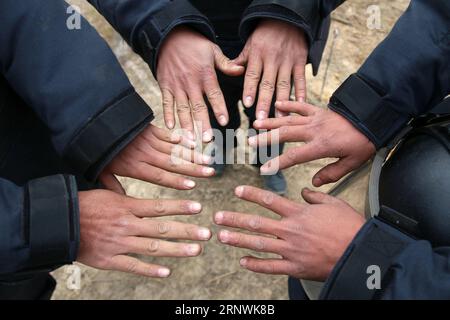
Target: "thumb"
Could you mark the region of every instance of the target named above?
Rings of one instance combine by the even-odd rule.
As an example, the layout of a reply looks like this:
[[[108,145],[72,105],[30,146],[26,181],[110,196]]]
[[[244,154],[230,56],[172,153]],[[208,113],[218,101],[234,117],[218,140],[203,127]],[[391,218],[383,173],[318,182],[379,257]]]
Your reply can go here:
[[[126,193],[124,189],[119,181],[115,176],[114,174],[110,173],[102,173],[99,178],[100,181],[104,187],[112,191],[122,195],[126,195]]]
[[[305,201],[310,204],[337,204],[341,202],[340,200],[334,197],[322,192],[319,192],[313,191],[305,187],[302,191],[302,196]]]
[[[226,56],[225,56],[220,48],[216,45],[215,45],[213,50],[214,54],[215,67],[223,73],[230,76],[238,76],[243,74],[245,69],[242,65],[237,64],[236,62],[231,60]]]
[[[347,158],[342,158],[337,161],[333,163],[326,166],[317,172],[314,176],[312,182],[315,187],[319,187],[325,184],[336,182],[354,169],[354,167]]]

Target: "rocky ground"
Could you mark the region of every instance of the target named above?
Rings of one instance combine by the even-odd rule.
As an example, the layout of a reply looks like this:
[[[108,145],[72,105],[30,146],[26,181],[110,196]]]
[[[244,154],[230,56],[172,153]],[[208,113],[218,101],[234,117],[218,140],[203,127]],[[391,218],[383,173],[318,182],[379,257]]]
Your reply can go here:
[[[169,266],[174,272],[169,279],[151,279],[114,272],[101,271],[81,266],[81,290],[71,290],[67,288],[68,271],[65,267],[53,272],[59,283],[53,299],[287,299],[287,277],[261,275],[242,270],[238,263],[240,257],[246,254],[246,250],[224,247],[214,238],[206,245],[203,255],[194,259],[147,259],[156,263]],[[408,4],[408,0],[350,0],[333,13],[330,38],[319,73],[316,77],[312,77],[310,67],[307,73],[309,102],[326,107],[327,100],[340,83],[357,70],[373,49],[386,35]],[[190,222],[211,227],[214,233],[218,230],[212,222],[212,215],[220,209],[252,213],[262,213],[269,216],[273,214],[248,203],[236,199],[233,195],[234,188],[243,183],[262,187],[262,182],[257,172],[250,165],[236,165],[229,168],[223,177],[206,180],[198,180],[198,185],[195,190],[187,192],[176,191],[129,179],[121,179],[129,195],[142,198],[186,198],[201,202],[204,207],[203,212],[197,217],[189,218]],[[143,98],[151,105],[157,116],[155,123],[162,127],[162,117],[161,96],[157,85],[146,64],[126,45],[101,16],[99,16],[84,0],[69,0],[68,2],[79,6],[82,12],[108,42],[126,71],[131,81]],[[311,187],[311,176],[328,161],[317,161],[285,170],[289,188],[288,198],[301,202],[299,191],[306,186]],[[378,5],[381,10],[381,29],[371,31],[367,26],[367,8],[372,5]],[[346,198],[358,207],[362,205],[363,199],[348,193]],[[325,72],[329,63],[328,73],[325,78]],[[242,127],[246,128],[247,124],[243,122]],[[329,186],[321,189],[329,190]],[[183,217],[178,220],[187,221]]]

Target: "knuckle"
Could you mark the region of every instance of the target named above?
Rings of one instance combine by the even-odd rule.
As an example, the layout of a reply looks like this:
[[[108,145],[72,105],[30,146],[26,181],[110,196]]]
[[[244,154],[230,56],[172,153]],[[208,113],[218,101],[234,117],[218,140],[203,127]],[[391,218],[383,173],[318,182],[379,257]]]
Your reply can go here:
[[[154,208],[155,212],[156,212],[160,214],[161,214],[165,213],[166,209],[164,204],[162,200],[159,199],[155,201]]]
[[[154,174],[154,183],[159,184],[160,184],[164,181],[164,177],[165,175],[163,171],[159,171]]]
[[[136,274],[138,270],[138,266],[139,264],[137,260],[133,259],[133,260],[128,261],[125,268],[128,273]]]
[[[279,80],[277,83],[277,88],[280,89],[284,90],[286,89],[290,89],[290,85],[291,85],[290,81],[284,80]]]
[[[250,69],[248,70],[247,70],[246,74],[246,78],[248,78],[250,80],[254,81],[258,81],[259,79],[259,73],[255,70]]]
[[[266,247],[266,241],[264,239],[260,238],[258,238],[258,239],[254,241],[254,248],[257,250],[261,251],[265,249]]]
[[[271,193],[265,193],[262,197],[262,199],[263,203],[267,205],[271,205],[273,203],[274,199],[274,195]]]
[[[178,113],[190,113],[190,108],[188,104],[184,103],[178,103],[176,108]]]
[[[295,161],[297,158],[297,150],[295,149],[289,149],[286,153],[287,157],[292,161]]]
[[[269,91],[273,91],[274,89],[274,85],[272,81],[268,80],[263,80],[260,85],[260,90]]]
[[[262,218],[259,216],[255,216],[257,217],[252,217],[249,222],[249,227],[253,230],[259,230],[261,228],[262,222]]]
[[[159,249],[160,245],[160,241],[158,240],[150,240],[148,243],[147,248],[147,252],[151,254],[157,252]]]
[[[205,111],[206,109],[206,105],[203,103],[200,102],[196,102],[192,104],[192,112],[195,113],[200,113]]]
[[[167,234],[170,230],[170,225],[166,222],[159,222],[157,225],[157,232],[162,235],[165,234]]]
[[[213,89],[208,92],[207,95],[208,100],[216,100],[222,98],[223,95],[220,89]]]

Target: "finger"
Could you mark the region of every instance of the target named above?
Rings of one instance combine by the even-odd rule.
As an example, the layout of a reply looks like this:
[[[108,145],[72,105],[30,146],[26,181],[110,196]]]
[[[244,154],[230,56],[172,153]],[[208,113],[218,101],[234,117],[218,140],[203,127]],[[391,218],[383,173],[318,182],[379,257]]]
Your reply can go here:
[[[175,125],[174,104],[174,98],[170,91],[169,90],[162,87],[161,86],[162,100],[163,102],[164,118],[166,126],[169,129],[173,129]]]
[[[210,167],[201,165],[186,161],[179,157],[174,154],[170,155],[163,153],[154,150],[148,160],[148,164],[158,168],[163,169],[169,172],[176,173],[193,177],[197,177],[201,178],[214,176],[215,172],[214,169]]]
[[[294,66],[293,71],[294,84],[295,88],[295,92],[296,100],[300,102],[306,102],[306,85],[305,68],[305,64],[302,64]]]
[[[340,204],[343,202],[342,201],[325,193],[313,191],[305,187],[302,191],[302,196],[307,203],[312,204]]]
[[[261,173],[268,174],[272,172],[276,172],[296,165],[304,163],[323,158],[323,155],[313,143],[309,143],[302,146],[298,147],[291,148],[278,157],[270,160],[264,164],[261,168]]]
[[[348,158],[342,158],[337,161],[333,163],[326,166],[318,171],[314,176],[312,182],[315,187],[319,187],[325,184],[336,182],[349,173],[358,167],[353,164]]]
[[[260,81],[262,69],[262,60],[258,57],[254,57],[249,60],[246,71],[245,76],[244,82],[243,97],[243,103],[245,107],[249,108],[254,104],[257,90],[258,90],[258,86]]]
[[[182,159],[191,163],[202,164],[209,164],[211,160],[211,156],[205,155],[194,149],[184,147],[183,145],[175,145],[170,143],[159,141],[158,142],[152,141],[157,138],[151,137],[149,142],[154,149],[164,154],[171,155],[169,156],[174,157],[177,159]]]
[[[277,86],[276,99],[278,101],[289,101],[290,97],[291,89],[291,72],[292,68],[290,65],[284,64],[280,67],[280,69],[278,75],[276,88]]]
[[[225,74],[229,76],[237,76],[242,75],[245,69],[242,65],[237,64],[234,60],[230,60],[229,58],[225,56],[219,46],[215,45],[214,44],[213,48],[215,64],[216,68]]]
[[[259,134],[255,136],[249,137],[248,142],[250,146],[254,147],[261,146],[274,145],[279,144],[285,142],[308,142],[312,137],[310,131],[306,127],[294,126],[283,126],[278,129],[275,129],[268,132],[264,132]]]
[[[247,256],[249,257],[244,257],[240,260],[240,264],[242,267],[254,272],[267,274],[284,275],[295,275],[295,269],[292,262],[288,261],[284,259],[264,259]]]
[[[135,216],[143,218],[146,217],[160,217],[164,216],[185,215],[192,215],[200,213],[202,209],[202,205],[198,202],[185,200],[167,200],[159,199],[153,200],[140,199],[128,198],[127,205],[130,210]]]
[[[145,263],[136,258],[123,255],[118,255],[111,258],[110,265],[110,269],[127,273],[139,275],[149,277],[162,278],[166,278],[170,275],[170,271],[168,268],[153,264]]]
[[[317,111],[318,107],[306,103],[302,103],[294,101],[278,101],[275,103],[275,107],[279,110],[286,112],[290,112],[299,114],[305,116],[310,116],[314,115]]]
[[[271,192],[254,187],[248,186],[238,186],[235,190],[235,195],[241,199],[255,203],[272,211],[280,215],[281,216],[286,217],[297,213],[301,211],[303,207],[303,205],[289,200],[281,196],[275,194]]]
[[[229,118],[225,100],[218,81],[216,74],[215,74],[210,74],[205,76],[203,81],[203,85],[205,89],[205,93],[217,120],[222,127],[228,124]]]
[[[259,85],[259,91],[258,89],[259,94],[258,99],[256,110],[256,118],[259,120],[266,119],[269,114],[270,108],[272,104],[275,89],[277,74],[277,69],[274,63],[266,63],[264,66],[264,73],[261,81]]]
[[[281,228],[278,221],[256,215],[252,215],[226,211],[220,211],[215,214],[214,218],[215,224],[236,228],[238,228],[254,232],[263,233],[277,236],[281,236],[282,232]]]
[[[189,190],[194,188],[196,184],[194,181],[190,180],[167,171],[157,167],[142,162],[136,166],[132,169],[133,171],[130,177],[162,186],[176,189],[181,190]]]
[[[204,100],[202,91],[200,87],[195,85],[190,85],[188,92],[192,115],[198,130],[201,135],[203,142],[210,142],[213,136],[212,133],[207,106]]]
[[[233,60],[234,63],[241,66],[245,66],[246,65],[248,61],[249,51],[249,46],[246,45],[239,55],[238,57]]]
[[[310,118],[301,116],[284,116],[286,117],[278,118],[270,118],[263,120],[255,120],[253,124],[254,128],[260,130],[264,129],[268,130],[277,129],[283,126],[299,126],[307,124],[309,124],[311,120]]]
[[[185,92],[181,91],[177,91],[175,95],[176,103],[176,108],[181,128],[186,131],[186,135],[190,140],[195,140],[195,137],[193,124],[190,105],[187,97]]]
[[[148,237],[154,238],[186,240],[205,241],[209,240],[211,237],[211,230],[192,224],[188,224],[179,222],[150,219],[143,219],[130,222],[129,229],[133,236]]]
[[[126,193],[124,189],[119,181],[114,174],[110,173],[102,173],[99,178],[100,181],[104,187],[108,189],[117,193],[125,195]]]
[[[172,131],[165,130],[161,128],[159,128],[153,125],[150,125],[149,130],[144,131],[144,135],[146,138],[150,138],[152,136],[156,137],[158,139],[166,142],[171,143],[177,144],[182,142],[181,141],[182,137],[174,132]]]
[[[250,235],[242,233],[236,232],[232,232],[227,230],[223,230],[219,232],[217,237],[220,242],[224,244],[236,247],[248,249],[260,252],[268,252],[278,254],[280,254],[286,250],[286,246],[284,241],[282,240],[260,236]]]
[[[198,256],[202,251],[202,247],[198,244],[188,244],[171,242],[157,239],[153,239],[134,237],[128,237],[122,240],[122,244],[126,251],[126,253],[131,253],[149,256],[160,257],[189,257]]]

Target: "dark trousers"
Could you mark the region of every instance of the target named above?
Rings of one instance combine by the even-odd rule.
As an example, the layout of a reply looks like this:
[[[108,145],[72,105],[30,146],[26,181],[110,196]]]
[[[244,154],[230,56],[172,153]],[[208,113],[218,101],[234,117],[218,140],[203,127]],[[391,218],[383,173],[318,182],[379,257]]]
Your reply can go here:
[[[242,99],[244,83],[244,76],[236,77],[231,77],[218,72],[218,80],[224,96],[229,115],[229,123],[223,127],[219,124],[213,113],[210,105],[208,103],[208,108],[210,116],[211,126],[215,129],[219,130],[223,137],[226,137],[226,130],[229,129],[235,130],[240,127],[241,123],[240,113],[238,107],[238,102]],[[231,39],[233,40],[219,40],[218,43],[225,55],[232,59],[236,58],[240,53],[244,45],[240,40]],[[253,123],[256,119],[256,114],[257,96],[256,98],[256,103],[250,108],[244,108],[244,112],[249,121],[249,128],[253,128]],[[281,154],[283,148],[283,144],[281,144],[277,152],[272,153],[272,149],[277,150],[274,148],[268,147],[267,155],[271,156],[268,158],[274,158]],[[257,150],[257,161],[256,166],[260,167],[263,163],[261,154],[263,153]],[[275,112],[274,99],[270,108],[269,117],[275,117]]]

